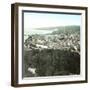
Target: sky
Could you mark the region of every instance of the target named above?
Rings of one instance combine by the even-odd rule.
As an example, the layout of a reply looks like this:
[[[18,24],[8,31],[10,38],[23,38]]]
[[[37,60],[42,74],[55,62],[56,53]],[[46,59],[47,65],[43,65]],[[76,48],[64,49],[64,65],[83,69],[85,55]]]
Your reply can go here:
[[[46,27],[59,26],[74,25],[80,25],[81,23],[81,15],[77,15],[63,14],[54,14],[48,13],[50,14],[44,13],[35,13],[25,12],[24,15],[24,28],[35,28]]]
[[[76,15],[72,14],[74,15],[70,14],[58,14],[44,13],[38,13],[24,12],[24,33],[27,34],[45,34],[53,32],[53,30],[36,30],[35,28],[50,27],[60,26],[75,25],[81,25],[81,15]]]

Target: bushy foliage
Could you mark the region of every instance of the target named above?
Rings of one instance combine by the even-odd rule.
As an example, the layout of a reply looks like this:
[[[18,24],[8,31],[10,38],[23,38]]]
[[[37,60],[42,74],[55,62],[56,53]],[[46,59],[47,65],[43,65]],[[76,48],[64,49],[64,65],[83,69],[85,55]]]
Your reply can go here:
[[[80,55],[77,53],[64,50],[60,50],[56,49],[58,50],[50,49],[45,50],[47,49],[43,50],[35,50],[25,51],[24,61],[25,71],[24,76],[28,77],[33,76],[50,76],[65,75],[76,74],[80,74]],[[31,67],[36,68],[36,75],[31,75],[33,74],[28,71],[28,67]]]

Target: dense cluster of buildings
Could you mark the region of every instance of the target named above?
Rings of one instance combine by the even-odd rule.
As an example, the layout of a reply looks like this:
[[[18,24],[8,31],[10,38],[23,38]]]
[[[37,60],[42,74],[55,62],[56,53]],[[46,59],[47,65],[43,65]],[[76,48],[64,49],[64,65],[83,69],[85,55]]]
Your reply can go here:
[[[72,34],[67,34],[61,33],[63,34],[58,34],[52,35],[54,34],[40,35],[32,35],[28,37],[25,41],[25,46],[24,44],[25,48],[30,49],[56,49],[71,50],[73,52],[74,51],[79,53],[80,51],[80,35],[76,33]]]

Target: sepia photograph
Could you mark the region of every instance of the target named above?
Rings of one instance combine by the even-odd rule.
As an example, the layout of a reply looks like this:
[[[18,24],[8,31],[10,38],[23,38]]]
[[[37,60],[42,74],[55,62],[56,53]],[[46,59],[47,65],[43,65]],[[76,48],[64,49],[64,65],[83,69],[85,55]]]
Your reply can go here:
[[[37,11],[39,12],[27,11],[23,11],[24,31],[24,53],[23,70],[23,77],[33,77],[50,76],[54,76],[71,75],[76,75],[80,74],[80,36],[81,18],[81,14],[74,14],[66,13],[66,14],[58,12],[57,13],[53,12],[49,13],[47,12]]]
[[[87,83],[88,78],[87,77],[87,26],[87,7],[66,6],[58,5],[35,4],[34,4],[20,3],[16,3],[11,5],[11,38],[12,36],[11,43],[11,49],[12,47],[11,56],[11,85],[15,87],[28,86],[52,85],[61,84],[83,83]]]

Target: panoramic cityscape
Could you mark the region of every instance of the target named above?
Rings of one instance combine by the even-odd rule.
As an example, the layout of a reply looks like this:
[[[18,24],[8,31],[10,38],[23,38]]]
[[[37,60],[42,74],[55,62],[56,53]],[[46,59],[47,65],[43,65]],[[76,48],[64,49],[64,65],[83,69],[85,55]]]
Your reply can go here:
[[[81,16],[79,15],[55,14],[54,15],[50,14],[44,14],[40,13],[36,15],[34,14],[28,13],[27,12],[25,16],[24,14],[24,18],[25,23],[24,33],[24,55],[23,72],[23,77],[35,77],[48,76],[52,76],[69,75],[76,75],[80,74],[80,32]],[[40,19],[38,24],[37,20]],[[29,21],[31,21],[31,24],[29,24]],[[25,17],[26,15],[27,17],[26,19]],[[72,21],[75,20],[74,22]]]

